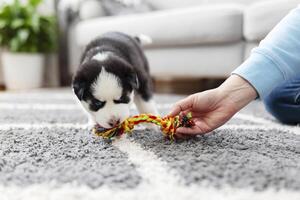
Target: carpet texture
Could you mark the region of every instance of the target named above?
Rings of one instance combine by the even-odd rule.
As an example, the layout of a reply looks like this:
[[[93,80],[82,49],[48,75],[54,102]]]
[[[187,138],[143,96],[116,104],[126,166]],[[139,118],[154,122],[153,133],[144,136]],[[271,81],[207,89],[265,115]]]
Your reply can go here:
[[[174,143],[164,140],[160,132],[155,132],[139,127],[131,135],[109,143],[91,134],[87,127],[87,120],[77,103],[72,93],[68,90],[42,90],[20,93],[0,93],[0,199],[134,199],[283,199],[300,199],[300,128],[296,126],[288,126],[280,124],[264,110],[262,103],[258,101],[252,103],[237,114],[228,123],[211,133],[187,140],[181,140]],[[161,115],[168,113],[172,104],[183,97],[172,95],[157,95],[155,98]],[[137,114],[136,110],[133,106],[132,113]]]

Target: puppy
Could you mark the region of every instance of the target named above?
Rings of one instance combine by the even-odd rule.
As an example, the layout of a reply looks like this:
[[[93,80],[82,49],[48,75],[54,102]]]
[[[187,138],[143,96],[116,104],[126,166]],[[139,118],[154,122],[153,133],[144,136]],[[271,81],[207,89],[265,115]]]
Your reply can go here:
[[[88,113],[90,125],[96,125],[108,129],[116,126],[124,120],[130,115],[130,104],[134,101],[138,109],[139,113],[144,113],[159,114],[152,99],[152,84],[149,72],[148,62],[143,52],[141,45],[146,38],[144,37],[131,37],[125,34],[118,32],[108,32],[97,38],[88,44],[81,58],[80,65],[73,79],[72,87],[75,94],[81,103],[84,110]]]

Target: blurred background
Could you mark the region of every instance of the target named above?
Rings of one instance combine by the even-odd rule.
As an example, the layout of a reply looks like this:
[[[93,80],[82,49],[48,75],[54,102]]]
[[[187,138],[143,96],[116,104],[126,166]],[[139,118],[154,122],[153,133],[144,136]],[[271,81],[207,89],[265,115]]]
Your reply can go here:
[[[249,53],[288,12],[299,4],[300,0],[0,0],[0,89],[5,90],[24,90],[45,87],[64,87],[69,86],[74,72],[78,66],[80,55],[86,44],[94,38],[108,31],[120,31],[132,35],[146,34],[152,38],[153,43],[144,48],[149,61],[156,92],[169,93],[191,93],[215,87],[228,77],[233,69],[237,67],[248,57]]]

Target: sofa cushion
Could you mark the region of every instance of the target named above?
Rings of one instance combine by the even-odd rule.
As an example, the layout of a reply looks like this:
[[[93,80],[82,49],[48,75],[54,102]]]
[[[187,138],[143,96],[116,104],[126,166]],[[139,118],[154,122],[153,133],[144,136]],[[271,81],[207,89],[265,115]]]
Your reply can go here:
[[[253,42],[249,42],[245,43],[244,56],[244,60],[246,60],[251,54],[252,50],[258,46],[259,44],[259,42],[255,41]]]
[[[102,5],[100,1],[96,0],[85,0],[80,4],[79,13],[79,18],[82,20],[86,20],[92,18],[103,16],[107,15],[106,14],[105,10],[104,10]]]
[[[148,0],[149,4],[151,4],[154,8],[158,10],[163,9],[168,9],[181,8],[185,7],[198,6],[202,4],[204,0]]]
[[[287,15],[289,11],[297,6],[300,2],[300,0],[288,0],[290,1],[282,0],[270,1],[262,2],[254,4],[245,10],[244,17],[244,36],[246,40],[251,41],[259,41],[263,39],[285,15]]]
[[[240,7],[233,5],[220,5],[216,6],[204,6],[193,8],[187,8],[178,10],[158,11],[149,13],[128,15],[120,17],[118,16],[98,18],[79,22],[76,29],[76,36],[78,44],[82,46],[101,34],[110,31],[120,31],[132,35],[145,34],[151,37],[153,41],[152,46],[167,46],[190,45],[200,44],[223,43],[238,41],[242,38],[242,18],[243,13]]]
[[[134,13],[141,13],[148,12],[153,10],[149,3],[145,1],[137,0],[129,1],[122,0],[124,1],[118,0],[102,0],[102,3],[103,7],[107,13],[107,14],[111,16],[116,15],[124,15]]]
[[[186,7],[196,6],[208,4],[237,4],[248,5],[253,3],[263,1],[267,1],[265,0],[148,0],[148,1],[154,8],[159,9],[170,9]]]
[[[171,78],[193,77],[197,78],[202,77],[225,77],[229,76],[232,71],[238,66],[242,63],[244,45],[242,41],[237,43],[216,45],[203,45],[199,46],[179,47],[171,48],[149,49],[146,50],[146,55],[149,61],[151,75],[155,77],[160,79]]]

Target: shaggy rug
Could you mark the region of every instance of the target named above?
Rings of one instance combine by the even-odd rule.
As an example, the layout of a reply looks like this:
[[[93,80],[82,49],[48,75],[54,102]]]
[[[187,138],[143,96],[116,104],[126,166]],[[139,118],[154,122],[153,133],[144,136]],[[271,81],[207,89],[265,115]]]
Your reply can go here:
[[[0,93],[0,200],[16,199],[20,200],[47,199],[102,199],[106,200],[125,199],[131,200],[138,199],[173,200],[186,199],[235,199],[273,199],[300,199],[300,128],[296,126],[288,126],[280,124],[266,113],[261,102],[257,101],[252,103],[237,114],[228,123],[211,133],[187,140],[178,141],[174,143],[164,140],[161,133],[146,130],[141,127],[135,130],[131,136],[124,137],[109,143],[91,134],[86,125],[87,119],[76,102],[72,93],[68,90],[39,90],[21,93]],[[172,104],[183,97],[171,95],[157,95],[155,98],[162,116],[168,112]],[[136,113],[134,106],[131,113]]]

